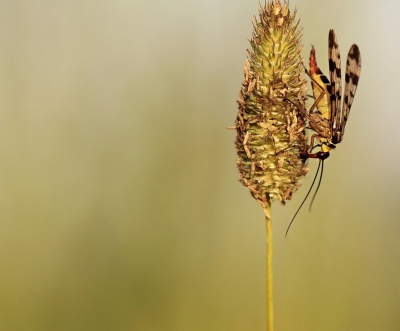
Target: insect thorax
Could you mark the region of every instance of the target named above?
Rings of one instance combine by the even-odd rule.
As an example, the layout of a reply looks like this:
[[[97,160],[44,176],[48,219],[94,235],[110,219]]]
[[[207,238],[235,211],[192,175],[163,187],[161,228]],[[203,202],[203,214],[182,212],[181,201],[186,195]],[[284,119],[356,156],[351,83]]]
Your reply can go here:
[[[336,148],[336,147],[333,143],[326,141],[324,142],[322,142],[321,147],[321,151],[325,153],[331,151],[331,150]]]

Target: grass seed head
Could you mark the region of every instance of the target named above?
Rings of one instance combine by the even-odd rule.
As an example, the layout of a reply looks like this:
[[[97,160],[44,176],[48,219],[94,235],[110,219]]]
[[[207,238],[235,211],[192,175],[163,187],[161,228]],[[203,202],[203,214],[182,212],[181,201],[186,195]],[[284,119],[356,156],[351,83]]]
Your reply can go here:
[[[300,22],[295,20],[296,11],[291,15],[287,1],[282,5],[279,0],[275,0],[259,7],[259,18],[255,20],[253,24],[254,28],[252,37],[250,41],[251,49],[244,67],[244,78],[238,102],[239,109],[235,123],[237,132],[236,145],[238,157],[237,164],[241,177],[241,182],[250,189],[252,196],[266,209],[275,198],[284,204],[300,186],[299,181],[308,171],[307,164],[301,157],[301,153],[307,149],[307,138],[305,132],[305,120],[300,110],[304,111],[305,107],[307,83],[301,76],[303,69],[301,54],[302,48]]]

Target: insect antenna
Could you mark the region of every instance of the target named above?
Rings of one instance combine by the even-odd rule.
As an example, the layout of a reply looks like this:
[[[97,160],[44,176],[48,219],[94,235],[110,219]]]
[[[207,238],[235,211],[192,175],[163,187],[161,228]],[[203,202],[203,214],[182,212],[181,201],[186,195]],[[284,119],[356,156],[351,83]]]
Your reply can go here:
[[[309,211],[311,211],[314,200],[317,194],[321,184],[323,176],[324,164],[324,160],[320,161],[322,162],[321,171],[319,181],[317,187],[310,204]]]
[[[285,237],[286,237],[291,226],[295,218],[300,210],[307,199],[313,187],[315,182],[321,165],[321,160],[318,165],[318,167],[312,183],[311,186],[302,202],[292,219],[288,226],[287,231],[286,229]]]

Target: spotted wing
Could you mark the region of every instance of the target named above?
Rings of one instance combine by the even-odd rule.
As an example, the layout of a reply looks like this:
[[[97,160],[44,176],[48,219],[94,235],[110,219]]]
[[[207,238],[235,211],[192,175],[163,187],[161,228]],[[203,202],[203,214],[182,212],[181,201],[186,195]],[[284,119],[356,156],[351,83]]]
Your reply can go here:
[[[341,94],[342,90],[341,85],[341,65],[340,52],[336,36],[333,29],[329,30],[328,47],[329,62],[330,80],[331,83],[330,88],[330,95],[331,115],[330,124],[331,134],[333,138],[332,141],[336,145],[335,138],[337,133],[340,129],[341,117]]]
[[[342,110],[342,114],[340,122],[340,126],[338,130],[338,142],[340,142],[343,138],[345,127],[347,121],[354,97],[358,84],[360,75],[361,65],[361,57],[359,49],[357,45],[353,44],[350,49],[347,58],[346,66],[345,85],[344,96]]]

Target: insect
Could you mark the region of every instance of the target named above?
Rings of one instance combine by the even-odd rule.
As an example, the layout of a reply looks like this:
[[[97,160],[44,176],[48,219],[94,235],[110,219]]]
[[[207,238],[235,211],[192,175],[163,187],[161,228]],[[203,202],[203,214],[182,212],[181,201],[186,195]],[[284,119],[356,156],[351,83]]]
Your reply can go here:
[[[310,72],[311,82],[315,101],[308,114],[310,128],[317,132],[312,135],[309,150],[305,155],[305,158],[317,158],[323,161],[330,156],[329,151],[336,148],[336,144],[340,143],[343,139],[345,128],[359,80],[361,67],[361,57],[359,49],[357,45],[353,44],[350,49],[347,58],[346,67],[344,96],[342,104],[341,69],[341,63],[339,47],[334,30],[330,30],[328,39],[329,51],[329,64],[330,82],[317,65],[314,47],[310,53]],[[318,146],[322,147],[320,152],[314,153],[310,153],[313,148]],[[314,146],[315,139],[319,140],[319,145]]]
[[[289,225],[286,234],[298,212],[307,198],[313,186],[321,165],[322,164],[320,180],[311,203],[311,205],[319,188],[322,177],[324,160],[330,156],[330,151],[335,148],[338,143],[342,142],[347,121],[359,80],[361,67],[361,57],[359,49],[357,45],[353,44],[348,53],[346,65],[344,97],[342,103],[341,65],[340,52],[335,32],[331,29],[329,32],[328,43],[329,69],[330,82],[322,72],[318,66],[316,60],[315,49],[312,47],[309,60],[310,68],[309,72],[306,71],[310,78],[315,101],[308,112],[304,114],[309,119],[309,125],[315,133],[311,137],[310,144],[307,151],[301,156],[305,159],[312,158],[319,159],[320,163],[310,189]],[[313,149],[320,146],[320,151],[312,153]]]

